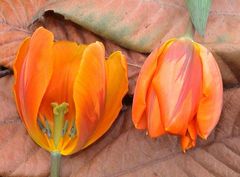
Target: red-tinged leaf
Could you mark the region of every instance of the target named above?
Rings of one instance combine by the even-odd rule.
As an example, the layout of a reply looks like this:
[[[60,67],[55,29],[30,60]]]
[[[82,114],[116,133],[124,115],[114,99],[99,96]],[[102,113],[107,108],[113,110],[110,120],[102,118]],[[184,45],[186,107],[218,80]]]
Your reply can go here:
[[[87,16],[91,13],[93,17],[98,14],[99,19],[106,12],[118,4],[119,7],[115,14],[120,13],[120,9],[127,13],[125,21],[119,21],[119,25],[125,27],[128,25],[127,21],[141,18],[142,25],[137,26],[137,40],[146,37],[150,39],[149,35],[152,35],[155,29],[162,34],[153,38],[155,42],[153,41],[149,50],[160,43],[171,37],[180,35],[184,32],[187,21],[185,19],[187,15],[183,15],[186,10],[183,1],[175,1],[168,2],[162,1],[128,1],[119,4],[118,1],[114,0],[109,3],[103,0],[101,2],[102,6],[93,5],[100,3],[93,0],[87,1],[76,1],[72,0],[62,1],[41,1],[35,2],[28,0],[24,1],[20,0],[13,3],[13,1],[0,1],[1,13],[0,20],[1,22],[0,27],[4,29],[0,34],[0,65],[11,67],[13,58],[22,39],[27,35],[31,35],[32,31],[39,25],[43,25],[53,31],[57,40],[61,40],[65,39],[85,43],[93,42],[100,39],[105,44],[108,49],[109,44],[113,44],[110,50],[110,52],[116,49],[124,50],[118,47],[111,42],[102,39],[68,21],[61,22],[71,14],[74,18],[77,12],[77,8],[80,7],[86,11],[80,12]],[[240,7],[240,3],[235,0],[230,3],[223,0],[219,3],[215,0],[213,0],[212,8],[206,34],[204,39],[196,35],[197,40],[207,44],[209,48],[217,53],[225,63],[219,62],[225,69],[226,64],[235,67],[234,71],[228,69],[223,71],[224,78],[230,85],[234,85],[240,76],[236,69],[240,66],[237,58],[240,58],[239,49],[240,36],[239,33],[240,25],[238,28],[240,18],[238,18],[239,14],[238,8]],[[146,56],[131,52],[128,58],[129,67],[130,89],[130,93],[133,93],[135,79],[139,70]],[[63,12],[68,11],[61,14],[66,15],[57,21],[52,19],[39,16],[42,12],[50,8],[59,9]],[[87,23],[94,25],[98,18],[95,18]],[[155,11],[147,9],[153,7],[159,9],[157,14]],[[108,27],[109,23],[105,23],[106,31],[113,29]],[[23,32],[25,33],[19,39],[17,34]],[[136,41],[129,36],[125,38],[130,41]],[[32,24],[33,19],[38,19],[36,23]],[[237,78],[231,76],[233,71]],[[47,13],[47,16],[52,16],[53,13]],[[177,12],[182,15],[175,17]],[[115,32],[120,37],[122,33]],[[149,23],[146,29],[145,23]],[[94,29],[98,29],[98,26],[94,26]],[[142,11],[143,6],[147,8]],[[154,12],[154,17],[150,14]],[[20,16],[21,21],[17,20]],[[120,39],[124,40],[125,36]],[[77,2],[78,6],[74,6]],[[222,21],[217,17],[221,17]],[[41,23],[42,19],[45,22]],[[23,12],[25,8],[26,13]],[[80,25],[84,26],[83,24],[79,23]],[[124,53],[129,52],[125,50]],[[80,16],[73,21],[79,18]]]
[[[40,19],[43,13],[49,10],[52,10],[57,13],[61,14],[66,18],[104,37],[112,40],[122,46],[136,50],[145,52],[149,52],[155,47],[169,38],[181,36],[185,31],[189,16],[183,0],[179,1],[167,1],[163,0],[157,1],[153,0],[147,1],[131,0],[133,1],[121,1],[121,3],[117,0],[110,1],[102,0],[101,1],[95,0],[83,1],[85,0],[71,0],[47,1],[47,4],[44,0],[40,1],[21,0],[17,1],[1,1],[0,27],[2,32],[0,38],[2,42],[0,42],[1,51],[6,51],[1,54],[0,64],[7,66],[11,66],[11,62],[13,58],[20,40],[30,33],[32,33],[31,27],[31,22],[35,19]],[[218,52],[224,52],[230,50],[234,52],[239,51],[240,35],[239,36],[240,23],[239,12],[240,4],[238,0],[234,0],[230,3],[226,0],[213,0],[206,29],[205,39],[196,34],[197,41],[201,42],[206,44]],[[7,45],[2,45],[5,43],[10,43]]]
[[[45,7],[38,16],[40,16],[45,11],[52,10],[56,13],[63,15],[67,19],[71,20],[76,23],[99,35],[116,42],[118,44],[125,47],[142,52],[150,52],[155,46],[169,38],[183,35],[186,29],[189,17],[186,5],[184,0],[174,0],[170,1],[162,0],[157,1],[153,0],[146,1],[134,0],[129,1],[125,0],[124,1],[114,0],[110,1],[104,0],[91,0],[87,1],[71,0],[62,0],[58,1],[53,1],[50,5]],[[212,0],[212,4],[206,29],[205,38],[202,38],[197,34],[198,41],[211,45],[214,49],[220,49],[223,43],[230,45],[235,48],[239,49],[240,35],[239,36],[240,22],[240,10],[239,12],[240,4],[239,0],[234,0],[230,2],[226,0]]]
[[[32,31],[31,29],[33,17],[44,5],[46,5],[47,0],[31,0],[33,1],[27,0],[13,0],[9,1],[3,0],[4,1],[0,1],[0,64],[5,66],[7,67],[11,67],[12,63],[17,51],[17,49],[22,40],[27,36],[31,35]]]
[[[118,176],[135,177],[164,176],[168,177],[177,176],[226,176],[236,177],[239,176],[240,170],[239,166],[240,160],[240,127],[239,110],[240,88],[234,89],[229,89],[224,92],[224,105],[222,115],[219,123],[216,128],[207,141],[199,140],[197,143],[197,147],[182,154],[178,138],[168,134],[156,139],[151,139],[142,132],[135,129],[131,121],[131,107],[127,107],[127,111],[121,113],[111,129],[107,134],[85,150],[71,156],[63,157],[62,166],[62,177],[79,176],[93,177],[98,176],[103,177],[113,177]],[[8,105],[4,112],[0,118],[0,154],[1,158],[0,165],[0,176],[49,176],[49,154],[37,146],[30,138],[26,132],[23,125],[18,118],[10,89],[13,81],[11,77],[0,78],[0,84],[6,86],[0,88],[0,97],[3,101],[0,106]],[[8,117],[10,112],[13,117]]]
[[[238,27],[231,29],[227,28],[220,33],[216,30],[210,33],[206,33],[209,46],[217,52],[217,60],[220,66],[223,77],[225,89],[224,96],[224,107],[220,121],[216,128],[207,141],[198,140],[196,148],[182,154],[179,141],[176,137],[168,135],[155,139],[151,139],[142,132],[135,129],[131,121],[131,106],[127,106],[127,111],[121,113],[111,129],[100,139],[88,148],[76,154],[62,158],[62,177],[74,176],[95,177],[115,177],[119,176],[130,177],[145,177],[162,176],[166,177],[179,176],[231,176],[235,177],[239,176],[240,170],[239,166],[240,150],[240,121],[239,117],[240,83],[240,65],[239,58],[240,58]],[[15,176],[19,177],[36,176],[49,176],[49,154],[37,146],[28,135],[17,114],[11,90],[13,83],[13,77],[6,76],[0,79],[0,160],[0,176]],[[46,15],[40,18],[33,24],[29,21],[30,27],[23,29],[28,29],[30,35],[34,29],[41,25],[52,31],[56,37],[56,40],[68,40],[86,43],[94,42],[96,40],[103,42],[107,50],[107,55],[116,50],[121,50],[127,56],[130,82],[130,90],[129,94],[133,94],[136,78],[140,68],[144,61],[146,56],[136,52],[122,48],[115,44],[86,30],[71,22],[66,20],[61,16],[57,16],[50,11]],[[233,1],[229,4],[225,1],[221,0],[218,5],[215,0],[213,7],[216,11],[216,25],[220,16],[226,23],[238,25],[238,15],[228,22],[230,14],[238,14],[239,12],[233,9],[239,7],[237,1]],[[180,19],[179,23],[173,22],[170,32],[163,32],[166,36],[161,36],[162,41],[179,33],[177,27],[182,25]],[[230,41],[224,41],[221,43],[210,42],[215,40],[215,31],[218,34],[230,34],[234,36]],[[165,8],[181,7],[182,1],[159,1]],[[0,3],[15,3],[16,12],[10,12],[11,16],[15,13],[21,14],[18,1],[0,1]],[[5,52],[0,53],[0,63],[6,66],[12,66],[9,62],[1,62]],[[65,4],[65,1],[50,1],[53,6],[59,3]],[[17,44],[8,49],[15,53],[18,45]],[[220,13],[217,11],[221,7],[229,7]],[[4,6],[0,6],[0,13],[2,18],[2,10]],[[5,40],[0,44],[0,48],[5,45]],[[1,40],[4,33],[0,32]],[[214,12],[213,8],[209,18]],[[27,0],[26,4],[32,4]],[[158,1],[147,1],[152,3]],[[25,6],[27,11],[29,6]],[[228,15],[219,15],[224,13]],[[114,3],[114,0],[109,3]],[[231,6],[235,8],[228,8]],[[37,10],[37,8],[31,8]]]

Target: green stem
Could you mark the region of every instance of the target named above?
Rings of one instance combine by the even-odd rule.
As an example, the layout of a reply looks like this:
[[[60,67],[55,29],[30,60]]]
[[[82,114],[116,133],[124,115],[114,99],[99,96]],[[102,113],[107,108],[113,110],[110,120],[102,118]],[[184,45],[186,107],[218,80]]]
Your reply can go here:
[[[51,175],[49,176],[54,177],[60,177],[60,168],[61,154],[58,152],[51,152]]]
[[[193,23],[196,30],[203,38],[204,36],[208,19],[210,8],[211,8],[212,0],[185,0],[191,19],[192,23]]]
[[[193,39],[195,31],[195,29],[191,21],[191,19],[189,19],[189,20],[186,31],[184,35],[184,37],[188,38]]]
[[[65,103],[60,104],[60,105],[56,103],[52,103],[54,118],[54,125],[53,129],[54,129],[53,139],[55,147],[56,148],[58,148],[59,143],[62,136],[62,134],[64,126],[64,116],[68,111],[68,104],[64,102]],[[51,152],[51,177],[59,177],[60,175],[60,167],[61,155],[59,152],[55,151],[56,152]]]

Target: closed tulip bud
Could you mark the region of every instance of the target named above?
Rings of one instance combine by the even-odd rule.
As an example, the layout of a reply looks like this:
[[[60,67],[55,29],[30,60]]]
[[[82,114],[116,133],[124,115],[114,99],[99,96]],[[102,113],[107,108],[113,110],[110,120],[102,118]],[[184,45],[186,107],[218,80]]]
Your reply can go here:
[[[159,48],[153,51],[146,60],[140,72],[136,85],[132,111],[132,117],[135,127],[139,129],[146,129],[150,137],[157,137],[166,133],[174,134],[181,136],[181,144],[183,151],[195,146],[198,134],[202,139],[206,139],[217,124],[221,113],[223,96],[222,78],[217,64],[211,52],[203,46],[187,38],[181,38],[177,39],[172,39],[166,42]]]
[[[73,42],[65,41],[54,42],[52,33],[41,27],[34,32],[31,38],[25,39],[18,52],[14,65],[14,75],[15,79],[14,90],[15,97],[19,114],[28,132],[34,141],[43,148],[51,152],[56,152],[60,154],[67,155],[72,154],[86,147],[94,142],[108,130],[116,118],[122,106],[122,99],[128,89],[127,66],[125,58],[119,51],[114,53],[105,61],[105,50],[102,43],[96,42],[89,45],[79,45]]]

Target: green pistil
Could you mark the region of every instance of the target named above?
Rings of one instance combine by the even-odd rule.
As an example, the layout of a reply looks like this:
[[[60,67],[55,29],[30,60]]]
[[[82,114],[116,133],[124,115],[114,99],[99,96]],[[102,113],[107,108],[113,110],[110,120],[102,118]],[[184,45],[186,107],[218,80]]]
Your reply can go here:
[[[64,137],[67,133],[68,131],[68,136],[71,138],[73,138],[76,136],[77,132],[77,131],[74,118],[71,120],[73,120],[70,126],[71,126],[70,130],[68,130],[69,124],[69,120],[65,120],[65,115],[68,111],[68,103],[62,102],[64,103],[59,104],[57,103],[53,103],[51,104],[54,118],[53,117],[54,123],[53,121],[53,126],[51,129],[49,122],[47,121],[49,120],[44,117],[44,124],[38,116],[37,121],[37,123],[42,132],[48,136],[48,138],[53,138],[54,144],[56,148],[57,148],[60,141],[62,137]]]
[[[68,130],[69,122],[69,121],[64,119],[65,115],[68,111],[68,103],[62,102],[64,103],[59,104],[57,103],[53,103],[51,104],[53,113],[53,127],[51,131],[50,125],[47,119],[44,116],[44,124],[38,116],[37,121],[37,123],[39,127],[44,134],[47,134],[48,138],[53,138],[53,143],[54,141],[55,148],[58,148],[61,138],[65,136]],[[51,152],[51,177],[59,177],[60,173],[60,165],[61,155],[59,151],[55,151]],[[75,119],[73,118],[72,124],[68,135],[70,138],[74,138],[76,136],[77,132],[75,123]]]
[[[53,103],[51,104],[53,108],[54,122],[53,126],[54,124],[53,131],[54,129],[53,138],[55,147],[57,147],[61,139],[62,135],[62,131],[64,127],[64,117],[65,115],[68,111],[68,104],[64,102],[61,104]]]

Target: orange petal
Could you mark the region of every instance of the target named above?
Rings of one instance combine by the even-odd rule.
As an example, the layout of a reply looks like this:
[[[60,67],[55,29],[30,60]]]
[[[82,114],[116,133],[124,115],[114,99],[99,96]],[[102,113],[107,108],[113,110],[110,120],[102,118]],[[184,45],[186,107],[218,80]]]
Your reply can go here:
[[[85,144],[89,138],[93,133],[101,116],[102,116],[104,107],[105,99],[105,91],[106,87],[105,72],[105,57],[104,59],[105,52],[104,47],[101,42],[96,42],[86,47],[83,54],[82,59],[79,70],[76,77],[74,84],[73,93],[73,98],[75,103],[76,115],[76,122],[77,134],[75,139],[73,143],[69,144],[65,152],[61,152],[64,154],[69,153],[73,153],[81,149]]]
[[[60,104],[64,102],[69,104],[68,108],[68,112],[65,118],[71,121],[75,116],[75,106],[73,98],[73,86],[80,64],[83,52],[86,47],[85,45],[79,45],[73,42],[62,41],[54,43],[53,50],[53,56],[54,60],[53,69],[53,73],[49,84],[45,94],[42,101],[40,109],[40,114],[48,119],[52,125],[53,119],[53,115],[51,103],[55,102]]]
[[[43,134],[39,128],[37,124],[37,116],[40,104],[44,94],[46,90],[51,77],[53,61],[52,56],[53,37],[52,33],[43,28],[38,28],[34,33],[31,38],[29,45],[28,51],[26,55],[24,55],[25,51],[21,57],[26,56],[15,63],[15,67],[17,71],[17,75],[15,89],[15,93],[17,98],[18,106],[21,110],[22,118],[28,131],[33,140],[45,149],[49,150],[46,139]]]
[[[171,39],[163,44],[160,49],[157,49],[152,52],[148,57],[142,67],[137,80],[134,96],[133,102],[132,113],[132,119],[134,124],[136,128],[140,129],[144,129],[147,128],[147,123],[146,108],[147,102],[146,104],[148,90],[153,78],[153,76],[156,71],[156,69],[158,65],[159,60],[159,56],[161,55],[163,50],[175,40],[176,39]]]
[[[147,101],[146,115],[148,119],[148,132],[150,137],[157,137],[165,133],[162,120],[161,121],[160,106],[158,100],[158,99],[154,90],[152,86],[151,85],[148,92]]]
[[[59,104],[64,102],[68,103],[68,112],[65,116],[65,120],[68,120],[68,127],[67,131],[69,132],[74,119],[76,115],[75,112],[75,106],[73,98],[73,86],[80,64],[83,52],[86,47],[85,45],[79,45],[73,42],[63,41],[54,43],[53,49],[53,56],[54,60],[53,69],[53,73],[47,89],[45,94],[42,100],[41,105],[39,110],[39,114],[41,118],[45,117],[48,121],[51,127],[54,127],[53,118],[53,112],[52,108],[51,103],[55,102]],[[66,145],[70,142],[70,138],[67,133],[64,137],[59,146],[57,150],[61,152]]]
[[[86,144],[84,148],[91,144],[104,134],[110,127],[117,117],[122,107],[122,100],[125,94],[127,93],[128,89],[128,84],[127,67],[126,60],[124,56],[123,56],[121,52],[114,52],[109,58],[109,59],[105,61],[106,73],[107,84],[106,91],[106,99],[104,111],[102,116],[96,128],[96,130]]]
[[[158,68],[158,72],[156,72],[153,81],[153,86],[158,98],[161,109],[161,114],[165,129],[168,132],[181,135],[185,135],[187,130],[188,122],[196,115],[198,103],[201,95],[202,74],[200,58],[194,49],[192,41],[185,39],[179,39],[169,46],[165,51],[164,55],[161,56],[160,60],[162,61]]]
[[[208,50],[208,49],[199,44],[195,43],[196,48],[198,48],[200,53],[203,71],[203,97],[202,97],[200,102],[199,107],[197,114],[197,120],[198,130],[199,136],[200,136],[205,139],[206,139],[216,125],[220,117],[221,112],[222,108],[223,96],[223,92],[222,79],[220,71],[216,62],[213,56]]]
[[[197,135],[196,126],[196,119],[194,119],[189,123],[187,131],[185,135],[181,137],[181,143],[182,149],[184,152],[189,149],[195,146],[196,144]]]
[[[21,120],[23,116],[22,111],[20,100],[19,94],[19,90],[17,88],[19,87],[20,81],[20,77],[21,69],[27,54],[29,48],[30,38],[26,38],[22,43],[17,53],[16,58],[13,65],[14,75],[15,81],[13,89],[14,89],[14,94],[16,102],[18,112],[21,118]]]
[[[182,151],[185,152],[187,152],[185,151],[193,147],[192,144],[192,140],[189,134],[187,132],[186,135],[181,137],[181,143]]]

